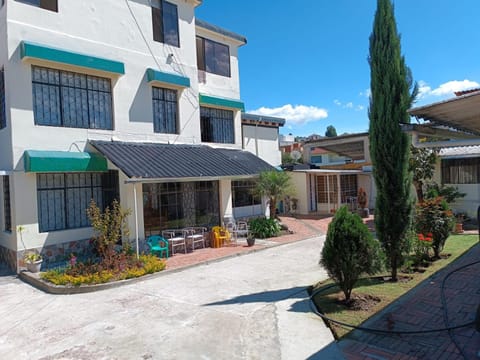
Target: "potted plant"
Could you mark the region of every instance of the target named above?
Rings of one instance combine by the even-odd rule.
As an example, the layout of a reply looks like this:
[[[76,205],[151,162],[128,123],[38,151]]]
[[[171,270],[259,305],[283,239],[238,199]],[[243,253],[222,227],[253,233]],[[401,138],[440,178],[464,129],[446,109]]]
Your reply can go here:
[[[463,233],[464,231],[463,226],[463,222],[465,218],[465,214],[463,213],[457,213],[455,217],[456,219],[455,229],[455,233]]]
[[[43,260],[41,255],[35,252],[29,252],[24,255],[24,261],[26,265],[28,271],[35,273],[39,272],[42,264]]]
[[[247,235],[247,245],[250,247],[254,245],[255,245],[255,238],[254,236],[250,231]]]

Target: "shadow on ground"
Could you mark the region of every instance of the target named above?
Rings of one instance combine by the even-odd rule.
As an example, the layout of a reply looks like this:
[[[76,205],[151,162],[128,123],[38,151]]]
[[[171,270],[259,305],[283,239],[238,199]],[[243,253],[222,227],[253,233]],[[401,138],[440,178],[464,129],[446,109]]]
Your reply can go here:
[[[303,286],[299,286],[297,287],[260,292],[251,294],[243,295],[222,301],[205,304],[205,306],[226,305],[252,303],[272,303],[281,301],[289,298],[302,300],[296,302],[291,305],[288,311],[299,312],[310,312],[308,304],[309,301],[307,291],[307,287]]]

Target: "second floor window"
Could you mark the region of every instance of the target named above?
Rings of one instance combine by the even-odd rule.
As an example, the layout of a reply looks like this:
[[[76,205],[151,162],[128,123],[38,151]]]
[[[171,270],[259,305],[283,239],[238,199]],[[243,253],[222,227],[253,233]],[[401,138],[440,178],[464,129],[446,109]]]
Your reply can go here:
[[[232,110],[227,110],[204,107],[200,107],[201,127],[201,142],[226,143],[234,144],[234,114]]]
[[[5,96],[5,85],[4,72],[4,68],[0,69],[0,129],[2,129],[6,127],[6,117]]]
[[[197,69],[227,77],[230,77],[230,59],[229,48],[227,45],[197,36],[196,40],[197,54]]]
[[[17,0],[15,1],[35,6],[44,9],[56,12],[58,12],[58,7],[57,0]]]
[[[152,87],[154,126],[154,132],[159,133],[166,133],[177,134],[177,91],[175,90],[155,87]]]
[[[113,130],[112,98],[111,79],[65,71],[61,71],[44,67],[32,66],[32,77],[33,105],[35,124],[40,125],[81,128]]]
[[[152,10],[153,36],[155,41],[179,47],[178,9],[176,5],[163,0],[151,0]]]

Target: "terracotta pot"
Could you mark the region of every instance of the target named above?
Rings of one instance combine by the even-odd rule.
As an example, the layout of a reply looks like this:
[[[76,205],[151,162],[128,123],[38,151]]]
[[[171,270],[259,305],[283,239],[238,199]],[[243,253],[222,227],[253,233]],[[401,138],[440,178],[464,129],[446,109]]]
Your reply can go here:
[[[455,230],[456,233],[462,233],[464,232],[463,227],[463,223],[456,223]]]

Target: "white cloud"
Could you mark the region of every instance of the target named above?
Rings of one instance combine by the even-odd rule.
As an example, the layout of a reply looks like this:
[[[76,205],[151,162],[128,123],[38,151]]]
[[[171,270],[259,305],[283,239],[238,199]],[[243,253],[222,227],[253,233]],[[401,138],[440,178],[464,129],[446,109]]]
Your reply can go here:
[[[358,105],[355,110],[357,111],[361,111],[364,110],[365,107],[362,105]]]
[[[429,96],[442,97],[453,97],[455,92],[480,87],[480,84],[474,81],[466,79],[462,81],[455,80],[449,81],[438,86],[437,88],[433,89],[424,81],[418,81],[419,89],[419,98],[424,98]]]
[[[345,107],[348,108],[353,108],[353,103],[351,102],[349,102],[345,104]]]
[[[291,123],[297,124],[301,124],[326,118],[328,117],[328,112],[324,109],[313,106],[299,105],[292,106],[291,104],[287,104],[280,107],[272,108],[262,107],[256,110],[248,111],[254,114],[284,118]]]
[[[359,93],[359,95],[364,97],[369,98],[371,94],[371,92],[370,88],[368,88],[363,91]]]
[[[335,105],[340,106],[343,104],[337,99],[336,99],[333,101]]]

